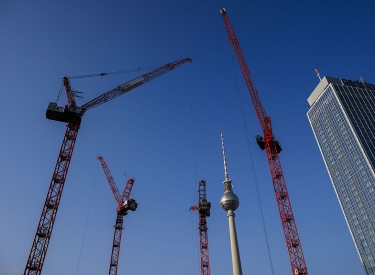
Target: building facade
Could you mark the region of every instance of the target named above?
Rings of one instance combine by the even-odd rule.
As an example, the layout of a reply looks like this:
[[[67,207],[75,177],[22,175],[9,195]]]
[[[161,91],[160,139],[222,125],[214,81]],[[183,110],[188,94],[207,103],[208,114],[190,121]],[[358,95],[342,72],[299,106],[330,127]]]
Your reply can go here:
[[[375,163],[375,85],[362,82],[330,77],[324,77],[307,100],[310,106],[307,115],[331,180],[357,251],[366,273],[370,275],[375,275]]]

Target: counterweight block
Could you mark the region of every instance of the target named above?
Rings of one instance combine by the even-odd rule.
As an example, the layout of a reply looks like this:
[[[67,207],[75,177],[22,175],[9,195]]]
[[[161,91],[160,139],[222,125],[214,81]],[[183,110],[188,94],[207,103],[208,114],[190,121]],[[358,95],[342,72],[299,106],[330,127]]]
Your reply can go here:
[[[47,109],[46,114],[46,118],[52,120],[63,122],[68,122],[71,120],[77,119],[81,119],[85,111],[85,109],[80,107],[69,107],[66,105],[65,107],[57,106],[57,103],[53,102],[50,102]]]
[[[210,213],[211,203],[206,200],[207,199],[203,199],[199,201],[198,208],[199,213],[202,214],[206,215],[208,218],[210,215]]]
[[[120,214],[125,215],[123,216],[127,215],[129,210],[134,211],[137,209],[137,204],[135,200],[133,199],[128,199],[130,200],[126,200],[122,205],[118,207],[117,212]]]

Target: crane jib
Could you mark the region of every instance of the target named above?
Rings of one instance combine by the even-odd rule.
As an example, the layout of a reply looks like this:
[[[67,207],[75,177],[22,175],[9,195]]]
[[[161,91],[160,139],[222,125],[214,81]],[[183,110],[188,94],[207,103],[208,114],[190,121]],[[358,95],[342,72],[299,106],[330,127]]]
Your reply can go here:
[[[126,88],[127,88],[144,80],[144,78],[145,77],[141,76],[137,78],[122,85],[120,87],[125,89]]]

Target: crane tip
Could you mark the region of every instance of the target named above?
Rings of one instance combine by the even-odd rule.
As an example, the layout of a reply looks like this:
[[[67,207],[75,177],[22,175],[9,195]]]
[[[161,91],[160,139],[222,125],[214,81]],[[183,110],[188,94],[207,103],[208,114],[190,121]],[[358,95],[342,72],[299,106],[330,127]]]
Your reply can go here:
[[[221,14],[226,13],[226,9],[225,8],[221,8],[223,9],[220,9],[220,12]]]

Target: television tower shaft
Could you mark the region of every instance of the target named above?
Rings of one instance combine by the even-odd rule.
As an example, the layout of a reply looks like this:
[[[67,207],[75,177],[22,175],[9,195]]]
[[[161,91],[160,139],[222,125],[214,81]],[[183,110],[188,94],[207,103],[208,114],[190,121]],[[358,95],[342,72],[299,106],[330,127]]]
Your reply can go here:
[[[198,188],[199,200],[197,206],[191,206],[189,210],[195,210],[199,212],[199,221],[200,243],[200,252],[201,264],[200,262],[201,270],[201,275],[210,275],[209,253],[208,244],[208,230],[206,218],[210,216],[211,203],[207,201],[206,192],[206,184],[205,180],[201,180],[198,184]]]
[[[221,8],[220,12],[222,15],[228,36],[235,53],[251,99],[263,132],[264,139],[260,136],[256,136],[257,142],[261,149],[265,149],[275,194],[285,239],[293,275],[308,275],[303,253],[289,197],[279,157],[279,154],[282,149],[280,144],[273,135],[271,119],[265,112],[262,105],[248,68],[237,38],[227,15],[225,8]]]
[[[232,261],[233,275],[242,275],[242,270],[240,258],[236,229],[235,222],[235,218],[234,220],[235,215],[234,211],[238,208],[239,204],[239,200],[237,196],[233,192],[233,187],[232,180],[230,180],[228,174],[227,169],[225,152],[223,135],[221,134],[222,147],[224,166],[224,176],[225,178],[223,183],[224,187],[224,195],[220,198],[220,203],[224,211],[227,211],[228,220],[229,224],[230,237],[231,249]]]

